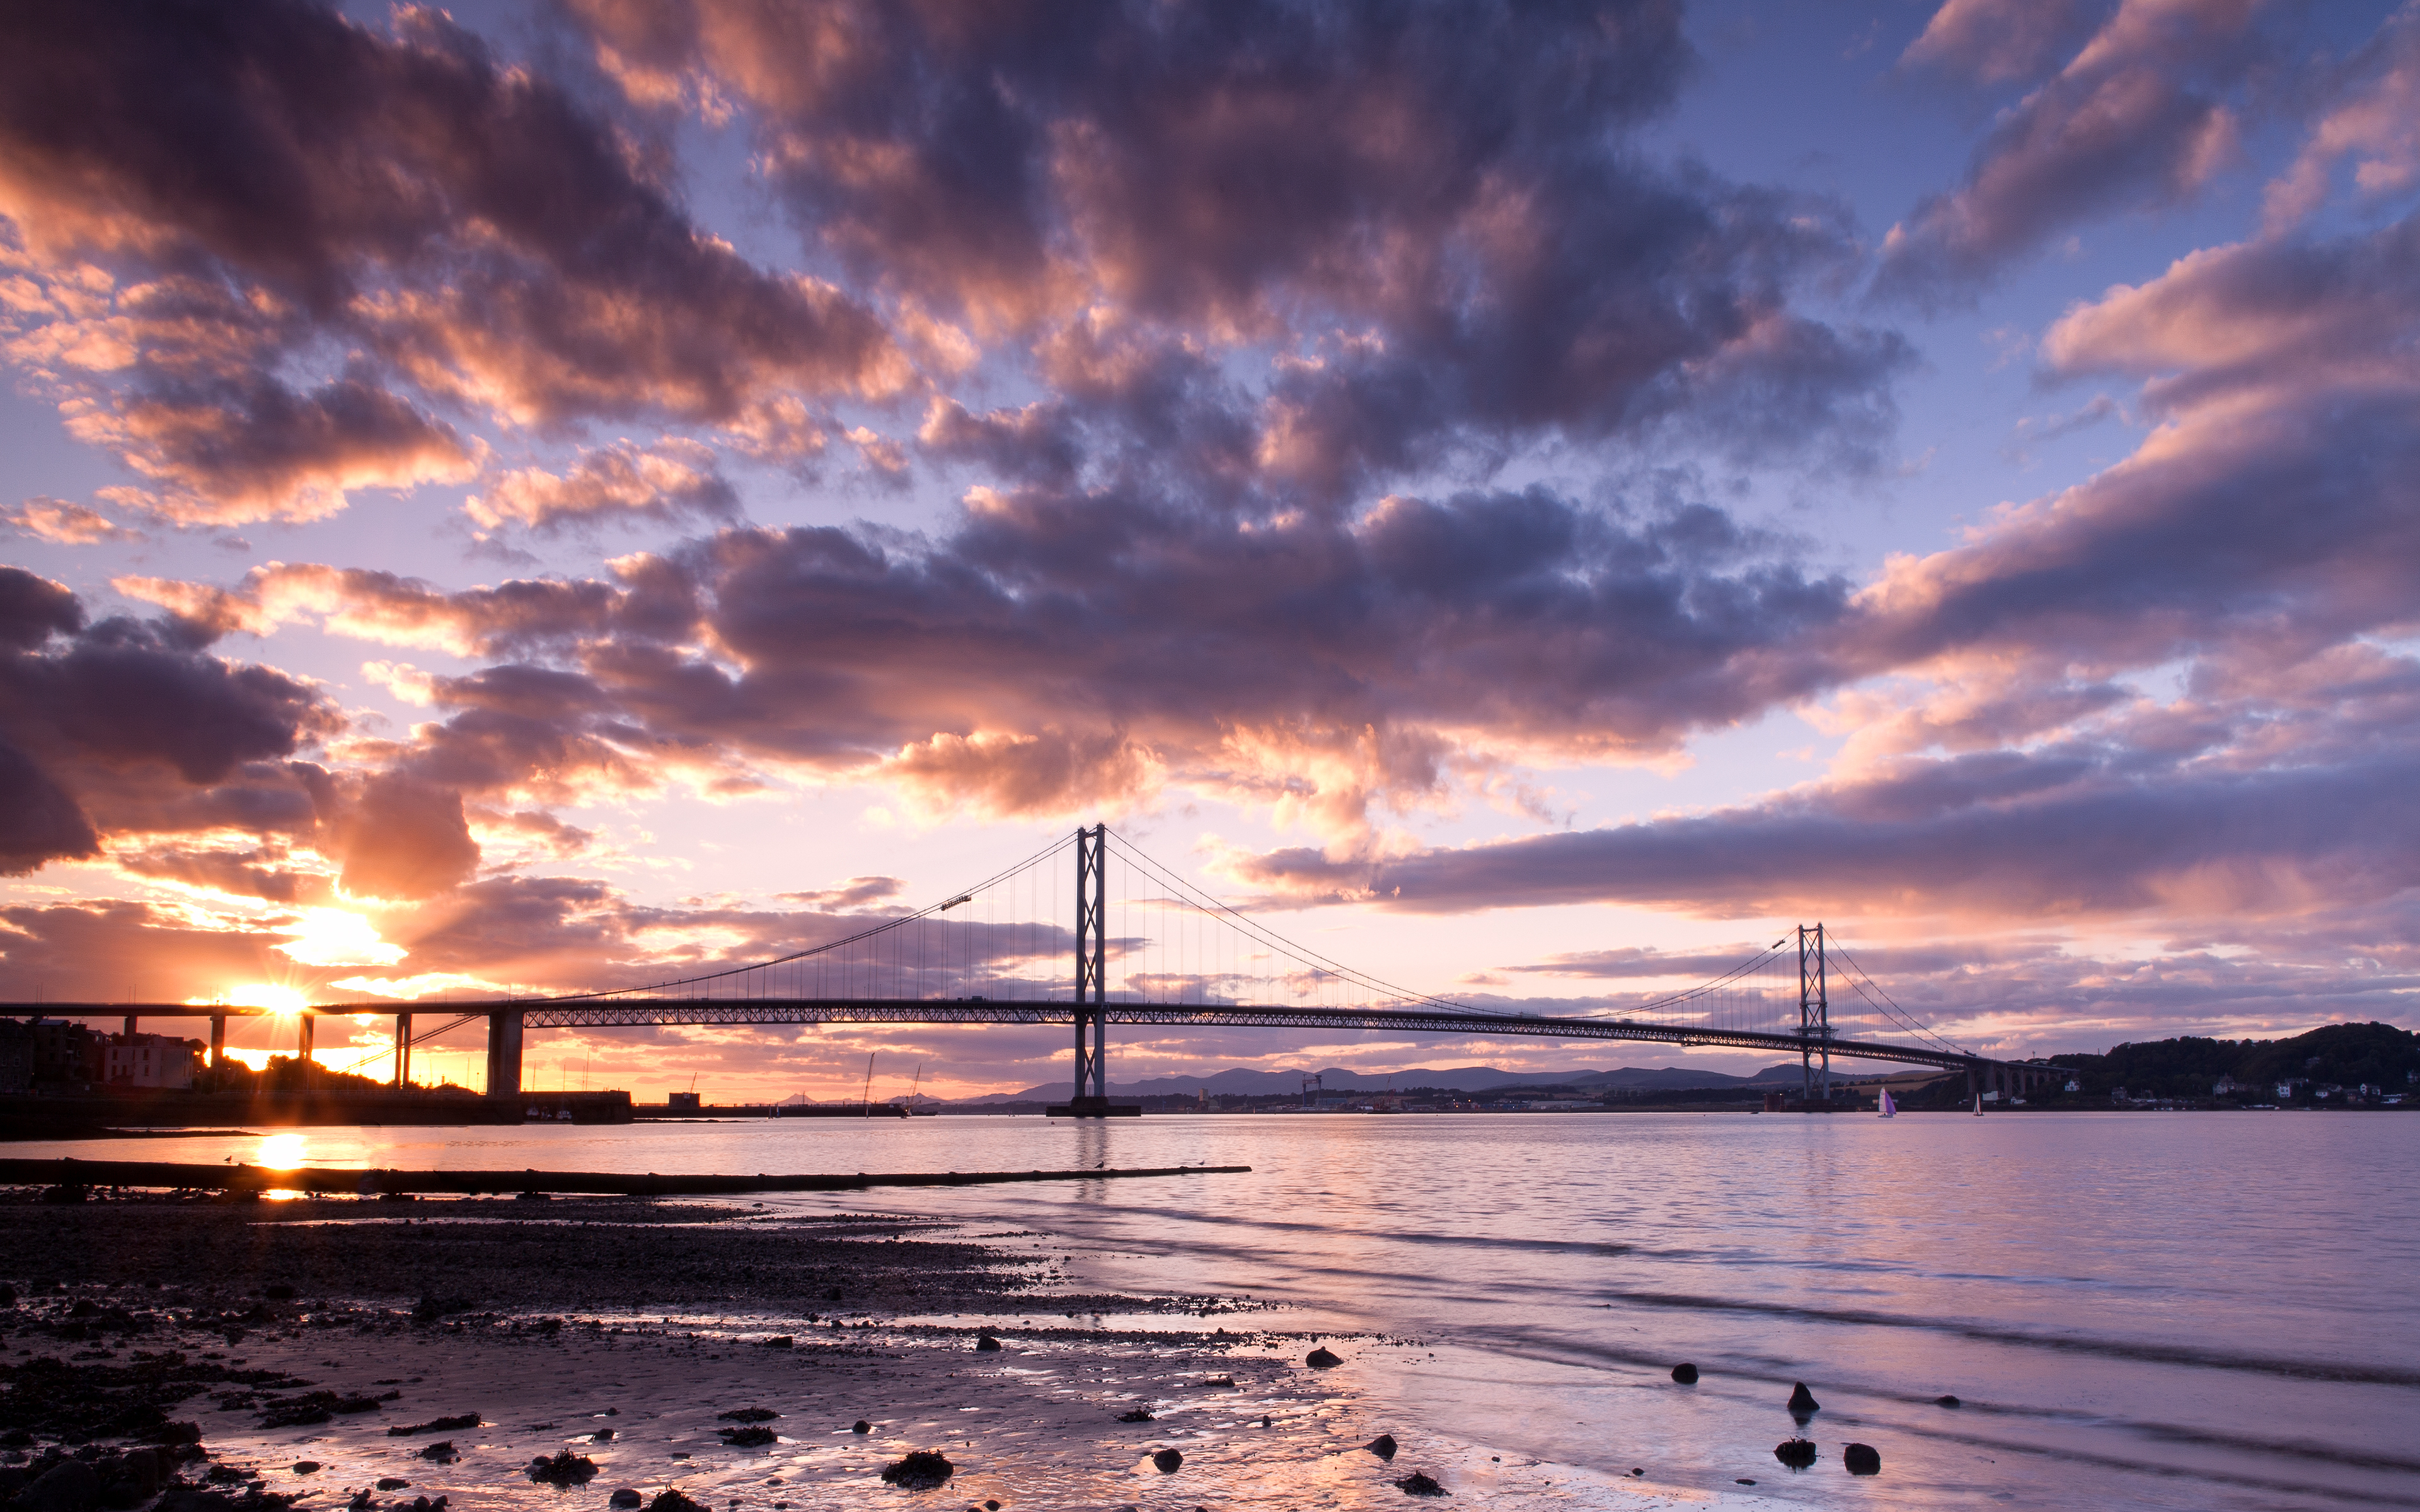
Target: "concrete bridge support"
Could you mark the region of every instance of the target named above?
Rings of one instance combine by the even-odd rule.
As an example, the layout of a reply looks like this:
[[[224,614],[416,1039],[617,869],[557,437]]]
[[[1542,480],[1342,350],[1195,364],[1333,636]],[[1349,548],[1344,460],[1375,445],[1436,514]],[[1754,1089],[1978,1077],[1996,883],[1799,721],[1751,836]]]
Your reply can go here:
[[[410,1070],[412,1015],[409,1012],[400,1012],[396,1017],[394,1086],[398,1091],[410,1086]]]
[[[209,1016],[209,1064],[212,1070],[223,1070],[225,1062],[226,1015],[222,1013]]]
[[[521,1090],[524,1024],[522,1011],[517,1008],[489,1013],[486,1091],[489,1097],[518,1097]]]

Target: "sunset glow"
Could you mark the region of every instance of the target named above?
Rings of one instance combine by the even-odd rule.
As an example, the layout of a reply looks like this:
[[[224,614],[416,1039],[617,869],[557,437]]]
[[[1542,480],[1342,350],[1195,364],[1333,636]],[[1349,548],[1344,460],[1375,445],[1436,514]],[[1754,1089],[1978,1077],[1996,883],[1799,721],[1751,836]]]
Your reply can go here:
[[[223,1000],[230,1004],[266,1009],[282,1017],[300,1015],[310,1004],[310,995],[298,988],[270,983],[254,983],[227,989]]]
[[[206,998],[445,1001],[610,990],[794,953],[949,898],[1097,822],[1146,847],[1188,886],[1391,983],[1489,1011],[1625,1012],[1818,922],[1928,1031],[1995,1057],[2416,1016],[2412,791],[2420,339],[2420,8],[1982,0],[1909,7],[1662,4],[975,8],[738,5],[384,8],[273,0],[117,23],[108,7],[55,7],[0,56],[0,355],[18,402],[0,410],[0,988],[18,1001]],[[581,1062],[597,1086],[706,1077],[767,1097],[848,1084],[874,1049],[959,1092],[1057,1078],[1058,1034],[1003,1025],[777,1038],[690,1027],[599,1035]],[[1193,1025],[1115,1047],[1121,1078],[1287,1069],[1330,1056],[1382,1072],[1452,1056],[1559,1070],[1573,1050]],[[1072,968],[1067,877],[948,915],[1030,982]],[[1206,990],[1198,912],[1136,928],[1135,991]],[[1658,1057],[1752,1072],[1754,1053],[1693,1042]]]

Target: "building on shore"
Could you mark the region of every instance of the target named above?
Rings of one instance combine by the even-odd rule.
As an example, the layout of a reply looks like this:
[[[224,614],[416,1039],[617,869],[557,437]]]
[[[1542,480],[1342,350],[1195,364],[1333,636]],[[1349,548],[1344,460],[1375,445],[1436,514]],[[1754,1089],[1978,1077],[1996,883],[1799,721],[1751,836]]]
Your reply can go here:
[[[203,1041],[150,1033],[109,1033],[74,1021],[36,1018],[24,1021],[0,1018],[0,1093],[77,1090],[97,1087],[192,1089],[207,1051]]]
[[[103,1048],[103,1081],[106,1086],[191,1090],[203,1065],[207,1048],[203,1041],[156,1034],[110,1035]]]

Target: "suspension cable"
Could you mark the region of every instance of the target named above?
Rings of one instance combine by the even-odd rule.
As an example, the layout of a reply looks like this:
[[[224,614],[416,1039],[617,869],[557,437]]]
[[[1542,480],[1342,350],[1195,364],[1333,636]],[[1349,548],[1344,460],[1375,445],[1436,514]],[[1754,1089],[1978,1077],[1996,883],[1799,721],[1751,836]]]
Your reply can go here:
[[[1873,995],[1867,993],[1859,979],[1872,987],[1889,1006],[1888,1012],[1900,1026],[1961,1056],[1967,1056],[1971,1053],[1948,1041],[1901,1009],[1881,985],[1836,941],[1827,942],[1829,949],[1846,961],[1855,975],[1848,979],[1851,986],[1881,1011],[1882,1005],[1874,1003]]]
[[[534,1000],[545,1002],[565,1002],[658,993],[721,980],[752,971],[818,956],[894,931],[938,914],[1033,867],[1064,848],[1070,841],[1063,838],[1019,862],[970,887],[955,890],[946,900],[830,941],[773,958],[684,978],[623,988],[557,995]]]

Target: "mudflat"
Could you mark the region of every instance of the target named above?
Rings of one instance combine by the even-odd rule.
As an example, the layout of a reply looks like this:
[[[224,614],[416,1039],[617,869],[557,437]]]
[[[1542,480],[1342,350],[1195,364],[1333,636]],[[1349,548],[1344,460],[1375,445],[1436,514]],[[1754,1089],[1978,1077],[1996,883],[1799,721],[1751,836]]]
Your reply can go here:
[[[1059,1241],[1014,1229],[976,1233],[908,1214],[800,1215],[737,1204],[611,1199],[231,1202],[155,1196],[53,1205],[27,1191],[0,1197],[0,1275],[17,1295],[0,1313],[0,1490],[44,1512],[262,1512],[342,1506],[352,1512],[648,1505],[672,1489],[714,1512],[857,1506],[1395,1506],[1411,1484],[1562,1501],[1587,1473],[1487,1451],[1394,1418],[1359,1380],[1407,1341],[1326,1339],[1340,1365],[1306,1364],[1318,1342],[1237,1297],[1109,1295],[1068,1283]],[[1597,1491],[1624,1506],[1669,1504],[1657,1487],[1606,1480]],[[79,1458],[95,1473],[82,1501],[36,1494],[81,1475],[44,1476]]]

